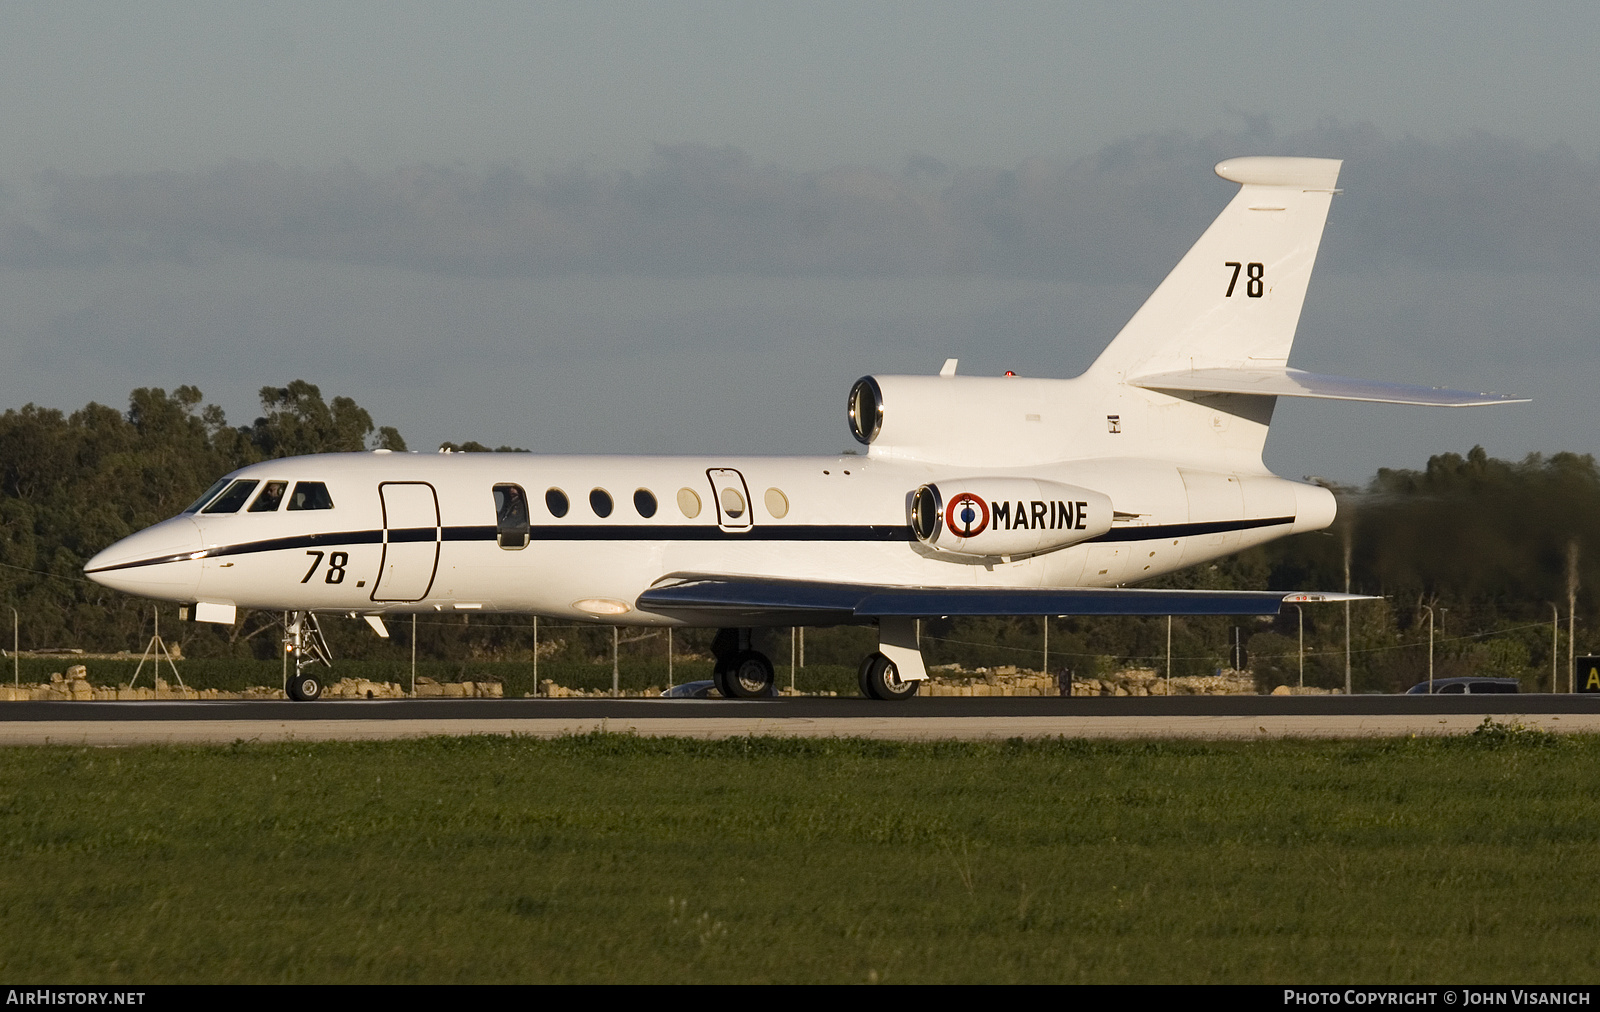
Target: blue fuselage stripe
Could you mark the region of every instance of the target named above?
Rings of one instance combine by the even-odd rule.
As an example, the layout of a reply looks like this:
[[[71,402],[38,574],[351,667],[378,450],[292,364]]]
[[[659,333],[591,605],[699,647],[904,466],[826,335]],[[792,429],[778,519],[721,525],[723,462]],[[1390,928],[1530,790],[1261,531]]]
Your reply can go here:
[[[742,540],[781,543],[833,542],[838,543],[905,543],[917,540],[909,525],[765,525],[735,531],[708,525],[590,524],[540,525],[530,528],[532,542],[681,541],[714,542]],[[496,529],[493,525],[334,532],[268,539],[99,567],[96,573],[198,559],[289,550],[337,548],[363,544],[495,541]],[[1117,528],[1088,542],[1129,542],[1174,539],[1292,524],[1294,517],[1254,519]]]

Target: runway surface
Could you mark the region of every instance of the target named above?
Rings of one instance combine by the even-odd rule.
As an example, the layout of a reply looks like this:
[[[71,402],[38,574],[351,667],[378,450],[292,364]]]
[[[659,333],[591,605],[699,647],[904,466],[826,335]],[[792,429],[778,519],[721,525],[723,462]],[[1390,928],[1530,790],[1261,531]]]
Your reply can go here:
[[[0,745],[43,744],[125,745],[267,741],[371,740],[439,735],[518,734],[546,737],[594,731],[715,738],[763,735],[820,737],[857,736],[896,740],[999,739],[1014,737],[1171,738],[1356,737],[1466,733],[1488,717],[1559,732],[1600,733],[1600,695],[1527,695],[1467,696],[994,697],[917,699],[893,704],[850,698],[792,698],[754,701],[591,699],[329,701],[309,704],[272,701],[0,702]]]

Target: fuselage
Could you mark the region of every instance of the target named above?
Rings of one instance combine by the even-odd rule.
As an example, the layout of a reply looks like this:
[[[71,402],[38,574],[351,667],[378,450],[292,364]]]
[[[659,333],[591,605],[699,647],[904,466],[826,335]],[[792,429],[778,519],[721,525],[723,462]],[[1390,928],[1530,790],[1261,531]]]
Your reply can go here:
[[[1333,499],[1325,489],[1259,472],[1202,471],[1156,460],[1106,457],[1027,467],[1028,477],[1096,490],[1109,498],[1117,514],[1108,533],[1081,544],[1022,557],[976,557],[938,550],[918,540],[907,515],[913,493],[926,482],[1019,473],[863,456],[791,457],[544,456],[527,453],[394,453],[382,451],[278,459],[239,469],[218,485],[255,481],[229,510],[222,491],[206,504],[126,538],[94,557],[84,568],[99,583],[145,597],[257,609],[387,614],[442,611],[512,612],[625,624],[700,625],[694,614],[657,615],[636,605],[641,592],[677,573],[922,587],[1070,588],[1132,584],[1295,532],[1324,528],[1333,519]],[[1053,510],[1020,522],[1062,523],[1065,515]],[[527,508],[519,529],[515,516],[518,497]],[[320,484],[326,496],[302,494]]]

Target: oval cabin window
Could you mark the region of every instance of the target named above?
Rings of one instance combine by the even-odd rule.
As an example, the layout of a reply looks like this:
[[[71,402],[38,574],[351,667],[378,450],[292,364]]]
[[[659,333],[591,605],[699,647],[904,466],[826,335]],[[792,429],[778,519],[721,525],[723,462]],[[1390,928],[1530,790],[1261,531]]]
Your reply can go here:
[[[778,488],[768,488],[764,495],[764,503],[769,514],[775,519],[783,519],[789,511],[789,503],[786,496]]]
[[[553,517],[562,518],[567,514],[570,508],[569,500],[564,491],[558,488],[552,487],[545,494],[545,500],[547,509]]]
[[[676,501],[681,513],[688,519],[694,519],[699,515],[702,505],[699,495],[691,489],[686,487],[680,489],[676,496]]]
[[[650,518],[656,514],[658,506],[655,496],[648,489],[640,488],[633,495],[633,500],[636,510],[641,517]]]
[[[612,498],[608,492],[600,488],[594,488],[589,495],[590,506],[597,517],[604,518],[609,517],[613,510],[614,506]]]

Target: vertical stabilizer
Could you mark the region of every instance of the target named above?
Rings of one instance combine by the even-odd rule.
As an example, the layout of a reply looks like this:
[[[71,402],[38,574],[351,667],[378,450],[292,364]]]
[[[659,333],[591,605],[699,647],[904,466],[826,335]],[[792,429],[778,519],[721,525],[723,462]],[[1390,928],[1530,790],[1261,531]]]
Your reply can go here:
[[[1215,167],[1219,176],[1241,184],[1241,190],[1090,368],[1088,374],[1120,381],[1144,375],[1210,368],[1247,369],[1282,368],[1286,365],[1341,164],[1340,160],[1285,157],[1249,157],[1226,160]]]

